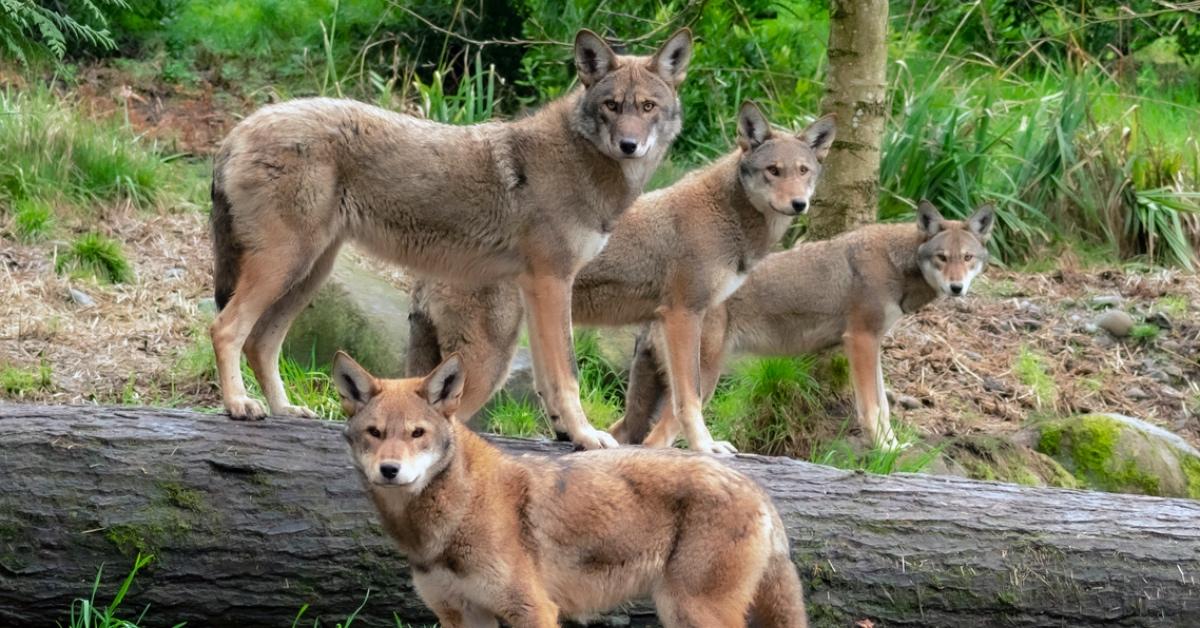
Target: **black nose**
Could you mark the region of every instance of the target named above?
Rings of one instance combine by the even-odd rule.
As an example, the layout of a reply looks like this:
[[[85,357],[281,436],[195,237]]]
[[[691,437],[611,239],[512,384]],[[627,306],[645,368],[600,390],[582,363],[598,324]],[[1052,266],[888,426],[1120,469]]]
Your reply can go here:
[[[963,292],[963,285],[960,283],[951,283],[949,287],[952,294],[955,295],[961,295]]]
[[[791,200],[791,205],[794,211],[798,213],[802,213],[806,211],[808,205],[806,201],[802,199],[796,198]]]
[[[632,155],[638,149],[638,143],[635,141],[627,139],[623,139],[619,141],[619,146],[622,152],[627,155]]]
[[[383,476],[385,478],[390,480],[396,478],[399,472],[399,466],[388,463],[380,464],[380,472]]]

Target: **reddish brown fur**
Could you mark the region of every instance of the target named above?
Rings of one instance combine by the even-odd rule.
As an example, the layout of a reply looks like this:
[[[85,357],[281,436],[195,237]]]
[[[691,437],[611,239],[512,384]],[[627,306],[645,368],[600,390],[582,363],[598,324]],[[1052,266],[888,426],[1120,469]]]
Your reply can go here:
[[[577,453],[553,459],[507,456],[466,428],[455,417],[463,389],[462,366],[454,355],[425,378],[380,381],[342,354],[335,360],[334,377],[351,416],[345,428],[353,459],[387,530],[411,564],[416,588],[444,627],[509,625],[527,627],[556,627],[561,618],[582,619],[636,598],[651,597],[665,626],[739,626],[752,616],[759,626],[806,627],[801,584],[790,559],[784,525],[763,490],[754,482],[707,456],[691,453],[626,449]],[[393,465],[404,486],[388,479],[382,467]],[[420,475],[403,471],[405,465],[427,469]]]

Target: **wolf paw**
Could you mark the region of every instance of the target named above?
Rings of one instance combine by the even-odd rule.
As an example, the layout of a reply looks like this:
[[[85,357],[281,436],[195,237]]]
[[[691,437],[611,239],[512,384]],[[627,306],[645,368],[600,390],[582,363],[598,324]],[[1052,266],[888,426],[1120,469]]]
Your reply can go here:
[[[727,441],[710,441],[706,443],[700,443],[698,446],[692,447],[693,450],[707,453],[729,455],[737,453],[737,449]]]
[[[616,448],[620,445],[614,437],[606,432],[592,428],[588,428],[575,439],[575,444],[587,450]]]
[[[310,409],[304,406],[287,404],[276,410],[272,409],[272,414],[280,416],[291,416],[303,418],[318,418],[318,415]]]
[[[240,421],[261,420],[267,416],[267,409],[259,402],[247,396],[240,396],[227,401],[226,406],[231,419]]]

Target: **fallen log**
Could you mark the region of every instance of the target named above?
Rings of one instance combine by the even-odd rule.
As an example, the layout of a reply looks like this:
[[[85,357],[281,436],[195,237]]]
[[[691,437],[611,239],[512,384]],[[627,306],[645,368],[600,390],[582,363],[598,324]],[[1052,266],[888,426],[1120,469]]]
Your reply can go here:
[[[302,605],[310,605],[303,624],[318,618],[327,626],[346,617],[372,592],[354,625],[395,626],[393,616],[418,625],[433,619],[412,590],[407,567],[384,536],[352,470],[337,425],[313,420],[273,419],[257,423],[235,423],[222,416],[161,409],[0,405],[0,625],[43,625],[64,620],[72,599],[89,593],[98,566],[105,565],[106,584],[97,599],[104,601],[138,552],[154,554],[155,562],[140,574],[126,600],[135,611],[149,603],[149,625],[288,626]],[[1184,626],[1200,623],[1200,502],[1016,486],[919,475],[870,476],[790,460],[747,455],[729,459],[731,465],[753,476],[769,490],[788,526],[795,560],[805,580],[811,621],[816,626],[846,626],[867,618],[876,626]],[[564,455],[569,447],[561,443],[495,438],[508,452]],[[643,606],[624,614],[633,625],[657,625]]]

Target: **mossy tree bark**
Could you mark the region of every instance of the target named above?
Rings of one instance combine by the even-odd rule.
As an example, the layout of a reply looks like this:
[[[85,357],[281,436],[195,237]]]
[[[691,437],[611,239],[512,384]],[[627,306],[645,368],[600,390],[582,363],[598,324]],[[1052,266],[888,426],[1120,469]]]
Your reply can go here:
[[[837,137],[826,160],[807,234],[814,239],[825,239],[874,220],[877,211],[880,159],[886,112],[886,77],[888,0],[831,0],[831,12],[826,90],[822,103],[823,114],[836,113],[838,117]]]
[[[288,626],[302,604],[311,604],[304,625],[318,617],[326,627],[347,616],[373,591],[355,626],[394,626],[392,614],[417,625],[433,620],[410,586],[408,568],[381,531],[351,467],[336,423],[274,418],[258,423],[235,423],[222,416],[153,409],[0,405],[0,598],[0,625],[50,625],[63,620],[72,599],[86,595],[101,563],[107,578],[97,601],[106,601],[138,551],[153,553],[157,560],[139,576],[127,600],[132,615],[150,603],[150,625]],[[867,617],[880,626],[1185,626],[1200,616],[1200,502],[1047,489],[913,475],[882,477],[846,472],[785,459],[737,455],[729,464],[757,479],[771,493],[787,525],[796,563],[804,576],[813,626],[842,626]],[[553,442],[495,439],[507,452],[564,455],[569,446]],[[645,608],[628,611],[632,625],[655,625]]]

